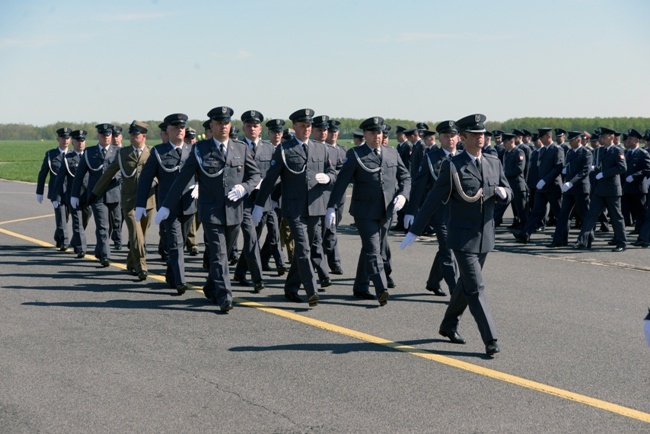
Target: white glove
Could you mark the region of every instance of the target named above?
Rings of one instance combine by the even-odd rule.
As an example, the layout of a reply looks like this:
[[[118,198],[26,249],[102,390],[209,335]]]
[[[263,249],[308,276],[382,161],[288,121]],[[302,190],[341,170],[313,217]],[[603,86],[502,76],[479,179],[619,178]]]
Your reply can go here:
[[[325,219],[325,223],[326,227],[332,231],[335,231],[336,227],[336,210],[333,208],[328,208],[326,214]]]
[[[142,207],[136,207],[135,210],[135,218],[136,222],[141,222],[139,221],[143,218],[141,217],[147,216],[146,208]]]
[[[165,207],[161,207],[158,211],[155,218],[155,223],[159,225],[160,225],[162,221],[169,217],[170,213],[169,209]]]
[[[56,210],[58,208],[60,204],[59,202],[55,200],[56,201],[52,201],[53,206]]]
[[[255,188],[255,190],[259,190],[262,184],[263,180],[262,178]]]
[[[237,201],[244,197],[247,193],[245,189],[241,184],[236,184],[238,185],[233,186],[231,190],[227,193],[227,198],[232,201]]]
[[[71,197],[70,202],[70,204],[73,209],[77,209],[79,206],[79,198],[77,197]]]
[[[566,167],[563,167],[562,172],[562,174],[566,175],[567,169]]]
[[[36,194],[36,199],[39,204],[42,203],[43,197],[43,195],[41,194]]]
[[[192,190],[190,196],[194,199],[198,199],[199,195],[199,192],[198,183],[195,183],[190,189]]]
[[[264,211],[263,207],[256,205],[255,205],[253,210],[251,214],[254,226],[258,226],[262,219]]]
[[[563,193],[569,190],[573,185],[571,182],[567,182],[562,185],[561,189]]]
[[[536,185],[536,189],[541,189],[545,186],[545,182],[543,179],[539,181]]]
[[[505,189],[505,188],[498,186],[500,187],[496,187],[495,192],[500,199],[505,200],[507,197],[507,193]]]
[[[270,203],[273,210],[277,209],[278,207],[279,209],[279,203],[277,201],[271,200]]]
[[[404,228],[408,229],[413,223],[414,221],[414,215],[406,214],[404,217],[403,224]]]
[[[632,183],[633,181],[633,176],[631,175],[627,177],[626,178],[626,182],[628,183]]]
[[[315,176],[316,181],[320,184],[326,184],[330,183],[331,179],[330,178],[327,174],[323,173],[317,173]]]
[[[410,232],[408,232],[400,245],[400,249],[402,250],[408,247],[412,246],[412,245],[418,237],[418,236]]]
[[[399,195],[397,196],[396,196],[393,202],[394,206],[394,209],[396,212],[401,210],[404,206],[406,203],[406,199],[403,195]]]
[[[601,172],[597,174],[595,178],[595,179],[599,180],[603,178],[603,173]]]

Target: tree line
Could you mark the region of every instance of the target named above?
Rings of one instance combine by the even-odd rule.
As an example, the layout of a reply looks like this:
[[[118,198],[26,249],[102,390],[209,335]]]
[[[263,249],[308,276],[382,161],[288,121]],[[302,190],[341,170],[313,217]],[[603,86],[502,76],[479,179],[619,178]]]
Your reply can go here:
[[[636,117],[584,118],[575,118],[528,117],[511,119],[504,121],[488,121],[485,126],[490,130],[510,131],[515,128],[524,129],[534,132],[541,127],[560,128],[570,131],[574,130],[592,132],[597,128],[603,126],[625,133],[629,128],[635,128],[643,134],[646,129],[650,129],[650,118]],[[94,137],[96,122],[58,122],[44,126],[12,123],[6,124],[0,124],[0,140],[53,140],[56,136],[56,130],[63,127],[68,127],[74,130],[83,129],[88,131],[90,137]],[[353,134],[364,119],[346,118],[337,118],[341,123],[339,138],[342,140],[351,139]],[[386,119],[386,123],[392,126],[391,136],[394,137],[395,126],[399,125],[409,128],[415,127],[418,121],[399,119]],[[158,126],[163,120],[144,121],[150,125],[150,137],[154,138],[158,136]],[[203,120],[189,120],[188,125],[196,130],[199,135],[204,132],[202,125]],[[121,126],[126,132],[130,123],[114,122],[112,124]],[[440,122],[425,121],[431,130]],[[241,121],[235,119],[232,124],[241,129]],[[286,124],[290,126],[290,120]]]

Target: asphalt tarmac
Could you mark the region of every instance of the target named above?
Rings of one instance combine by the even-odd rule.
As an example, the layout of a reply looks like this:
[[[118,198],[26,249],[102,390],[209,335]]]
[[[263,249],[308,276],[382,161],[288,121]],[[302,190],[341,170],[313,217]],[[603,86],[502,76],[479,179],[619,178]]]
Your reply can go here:
[[[142,283],[125,272],[126,249],[112,252],[113,265],[102,269],[91,254],[80,260],[71,251],[59,252],[53,246],[54,219],[50,202],[36,203],[34,184],[0,181],[0,433],[174,432],[293,433],[369,432],[376,433],[437,432],[650,432],[650,351],[643,337],[643,321],[649,305],[650,249],[631,248],[621,253],[609,253],[608,234],[597,234],[594,250],[548,249],[551,231],[535,234],[530,245],[517,244],[506,228],[498,228],[497,250],[489,255],[484,271],[487,298],[498,328],[501,353],[488,360],[475,323],[468,311],[458,329],[468,344],[456,346],[436,333],[448,301],[423,289],[437,246],[435,238],[421,238],[411,249],[400,251],[401,234],[390,236],[396,284],[386,307],[351,297],[360,241],[347,212],[338,233],[345,274],[334,278],[316,309],[283,300],[283,281],[274,271],[265,273],[267,288],[259,294],[235,285],[235,309],[224,316],[196,290],[179,296],[164,283],[164,266],[156,253],[157,227],[152,225],[148,237],[150,279]],[[185,256],[189,284],[198,290],[205,280],[200,257]],[[94,223],[87,229],[89,244],[94,245]]]

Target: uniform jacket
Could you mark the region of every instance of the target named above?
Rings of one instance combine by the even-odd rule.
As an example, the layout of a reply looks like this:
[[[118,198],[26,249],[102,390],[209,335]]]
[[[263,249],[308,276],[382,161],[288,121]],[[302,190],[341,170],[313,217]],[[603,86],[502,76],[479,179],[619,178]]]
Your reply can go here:
[[[566,169],[565,180],[566,182],[570,182],[574,185],[563,194],[588,194],[590,190],[589,174],[591,169],[592,161],[592,155],[591,151],[583,146],[581,146],[574,150],[569,150],[566,155],[565,164]]]
[[[107,148],[105,158],[102,154],[100,145],[96,145],[85,149],[84,154],[81,158],[72,186],[72,190],[71,197],[78,197],[82,202],[81,193],[81,189],[84,178],[88,173],[87,189],[86,194],[92,191],[96,183],[116,158],[119,148],[110,144]],[[120,183],[121,179],[118,174],[109,183],[104,192],[103,196],[97,198],[95,202],[114,203],[120,202]]]
[[[338,144],[332,145],[326,143],[327,149],[329,155],[330,161],[338,174],[342,168],[344,161],[346,157],[346,149],[339,145]],[[345,193],[341,198],[339,203],[337,204],[337,208],[342,208],[345,203]],[[334,183],[330,183],[330,191],[333,187]]]
[[[622,191],[620,175],[626,172],[626,164],[623,150],[615,145],[605,148],[601,146],[602,149],[599,151],[600,163],[600,169],[595,169],[596,174],[603,173],[603,178],[595,181],[593,193],[602,197],[614,197],[622,195]]]
[[[545,181],[545,186],[538,191],[545,193],[560,193],[561,191],[560,187],[562,183],[561,173],[564,165],[564,152],[562,148],[554,143],[550,144],[541,148],[540,148],[538,157],[537,166],[539,173],[539,179]]]
[[[357,218],[373,219],[378,220],[391,218],[393,213],[393,200],[398,195],[403,195],[407,200],[410,194],[411,180],[409,173],[394,147],[381,146],[381,157],[377,156],[367,144],[349,150],[332,192],[328,207],[335,208],[350,182],[354,183],[350,208],[350,214]]]
[[[634,151],[630,150],[625,152],[627,169],[623,178],[624,180],[629,176],[634,177],[631,183],[624,181],[623,185],[623,194],[648,194],[648,187],[643,182],[643,178],[650,176],[650,154],[645,150],[637,147]]]
[[[122,180],[121,193],[121,206],[124,211],[127,212],[135,208],[138,187],[138,183],[143,168],[150,155],[150,148],[145,145],[139,157],[133,146],[127,146],[119,148],[117,156],[97,182],[93,190],[93,194],[100,196],[110,183],[115,175],[120,172]],[[155,206],[155,190],[151,184],[146,204],[146,209],[153,209]]]
[[[51,195],[50,199],[65,203],[69,206],[73,181],[77,172],[78,167],[82,159],[82,155],[72,151],[65,154],[62,165],[58,172]],[[80,187],[79,198],[82,205],[86,205],[86,193],[89,174],[86,173],[81,183]]]
[[[411,157],[413,145],[407,140],[397,145],[397,150],[407,170],[410,170],[411,166]]]
[[[270,142],[261,140],[258,143],[255,150],[251,152],[249,142],[245,140],[243,142],[247,147],[253,159],[261,174],[261,178],[265,177],[268,170],[271,166],[271,163],[275,147]],[[255,204],[257,196],[259,190],[254,189],[244,198],[244,206],[252,209]],[[264,211],[271,211],[271,206],[270,204],[271,198],[269,198],[264,205]]]
[[[225,158],[218,148],[214,139],[207,139],[196,143],[192,152],[168,192],[164,201],[163,206],[171,209],[177,205],[188,184],[194,182],[195,177],[198,177],[199,193],[199,218],[200,222],[228,226],[239,225],[243,218],[243,206],[245,197],[235,202],[228,199],[227,194],[236,185],[241,184],[249,195],[261,181],[261,174],[247,145],[241,141],[229,139],[227,146],[227,154]]]
[[[417,173],[420,166],[426,149],[422,140],[418,140],[413,146],[411,156],[410,174],[413,178]]]
[[[419,208],[427,194],[433,186],[440,172],[442,162],[448,158],[444,150],[436,145],[428,149],[423,158],[420,167],[411,181],[411,190],[408,204],[405,208],[405,213],[414,215],[418,212]]]
[[[263,206],[273,189],[277,179],[281,179],[282,197],[281,211],[283,217],[291,218],[313,216],[324,216],[326,212],[326,203],[324,192],[330,189],[329,184],[319,184],[314,176],[319,173],[326,173],[330,178],[330,183],[334,183],[336,179],[336,171],[334,166],[330,161],[328,151],[323,143],[307,140],[308,151],[306,155],[304,148],[295,137],[278,145],[274,152],[272,162],[258,194],[256,205]]]
[[[182,168],[192,153],[193,145],[183,144],[181,156],[179,157],[172,144],[168,142],[153,147],[140,174],[137,187],[136,206],[145,208],[149,199],[150,190],[156,178],[158,184],[156,201],[158,209],[164,202],[171,186],[174,182]],[[191,189],[195,180],[189,179],[184,187],[182,196],[170,208],[170,215],[189,215],[197,212],[196,200],[191,197]]]
[[[530,162],[528,168],[528,175],[526,180],[529,190],[535,190],[539,179],[538,158],[539,160],[540,149],[536,149],[531,152]]]
[[[515,147],[522,150],[524,154],[525,158],[524,179],[525,180],[527,180],[529,168],[530,166],[531,152],[532,154],[533,149],[526,144],[525,145],[523,142],[518,145]]]
[[[44,191],[45,180],[49,174],[48,191],[48,198],[51,200],[56,200],[52,198],[52,192],[54,188],[55,179],[60,171],[64,153],[57,147],[46,152],[40,169],[38,174],[36,194],[43,195]]]
[[[415,219],[414,223],[410,231],[417,235],[421,235],[431,217],[443,204],[449,198],[448,206],[450,215],[447,226],[448,232],[447,243],[449,248],[472,253],[487,253],[493,249],[495,242],[494,208],[497,201],[506,204],[512,199],[512,191],[504,174],[501,163],[495,156],[482,154],[482,174],[478,170],[469,154],[464,151],[442,165],[440,176],[428,196]],[[451,168],[453,163],[459,177],[460,186],[467,195],[474,196],[481,187],[483,191],[483,198],[471,203],[465,201],[460,195],[451,179]],[[498,186],[505,188],[506,194],[506,200],[500,200],[495,191]]]
[[[513,192],[524,192],[528,191],[524,175],[526,167],[526,157],[523,149],[515,146],[514,148],[505,152],[503,158],[503,171]]]
[[[494,155],[492,156],[498,157],[498,152],[494,145],[490,145],[492,144],[488,144],[486,145],[485,145],[482,151],[483,154]]]

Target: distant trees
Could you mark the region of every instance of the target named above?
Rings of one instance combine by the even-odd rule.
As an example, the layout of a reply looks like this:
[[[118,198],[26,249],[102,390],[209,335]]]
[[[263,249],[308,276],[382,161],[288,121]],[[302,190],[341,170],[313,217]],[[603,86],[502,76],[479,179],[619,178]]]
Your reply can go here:
[[[650,126],[650,118],[634,117],[594,118],[533,118],[529,117],[510,119],[502,122],[498,121],[488,121],[486,125],[489,130],[499,129],[506,131],[510,131],[515,128],[524,129],[534,132],[540,127],[562,128],[568,131],[572,130],[593,132],[597,127],[604,126],[624,133],[631,128],[635,128],[643,134]],[[56,136],[56,130],[63,127],[68,127],[74,129],[86,129],[89,133],[89,137],[94,137],[96,122],[84,123],[58,122],[44,126],[36,126],[28,124],[0,124],[0,140],[53,140]],[[337,118],[341,123],[339,140],[351,139],[353,132],[358,130],[359,125],[365,119],[345,118]],[[398,119],[386,119],[386,123],[392,126],[391,134],[393,138],[396,125],[401,125],[407,128],[414,127],[418,121]],[[163,120],[150,120],[146,122],[150,125],[149,140],[153,141],[157,140],[159,131],[158,126]],[[204,131],[202,126],[203,120],[192,120],[187,123],[201,135]],[[126,132],[130,123],[112,122],[125,130],[125,140],[128,136]],[[438,122],[425,121],[434,130]],[[232,123],[241,129],[241,122],[237,120]],[[291,122],[287,121],[289,127]]]

